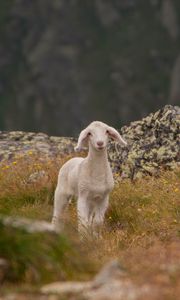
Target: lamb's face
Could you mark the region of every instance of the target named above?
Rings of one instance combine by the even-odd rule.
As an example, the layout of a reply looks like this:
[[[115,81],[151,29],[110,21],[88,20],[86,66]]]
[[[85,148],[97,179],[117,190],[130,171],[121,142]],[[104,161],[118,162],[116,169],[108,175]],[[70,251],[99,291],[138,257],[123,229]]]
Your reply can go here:
[[[81,132],[78,139],[78,143],[76,147],[75,148],[76,151],[80,150],[84,147],[88,147],[88,144],[92,146],[95,150],[100,151],[104,150],[106,148],[108,141],[109,138],[111,138],[124,146],[128,145],[127,144],[116,129],[113,128],[102,122],[98,121],[94,121],[87,127],[83,130]]]
[[[97,150],[97,151],[101,151],[105,149],[107,146],[109,137],[108,128],[104,123],[103,126],[101,122],[95,122],[95,124],[90,125],[89,128],[88,134],[89,144],[93,146],[93,148]]]

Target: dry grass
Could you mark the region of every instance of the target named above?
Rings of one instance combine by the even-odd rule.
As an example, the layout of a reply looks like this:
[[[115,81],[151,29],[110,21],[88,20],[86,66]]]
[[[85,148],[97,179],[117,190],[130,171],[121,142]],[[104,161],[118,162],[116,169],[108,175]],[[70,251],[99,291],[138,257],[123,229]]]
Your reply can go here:
[[[67,273],[64,279],[73,278],[79,279],[92,277],[92,272],[96,272],[103,263],[113,258],[118,258],[133,280],[142,283],[148,283],[152,282],[165,292],[164,299],[176,299],[178,292],[180,270],[179,266],[180,254],[178,225],[179,221],[180,179],[180,169],[173,172],[165,172],[158,178],[149,177],[144,179],[140,179],[134,182],[127,180],[122,181],[116,185],[114,190],[111,195],[110,206],[106,216],[106,220],[101,240],[91,240],[79,241],[76,229],[76,214],[75,203],[71,203],[67,219],[68,226],[66,232],[68,237],[71,241],[76,240],[72,247],[77,247],[81,254],[82,260],[86,259],[90,262],[92,267],[82,268],[76,271]],[[0,213],[11,215],[24,216],[29,218],[51,220],[54,188],[56,184],[58,171],[60,167],[69,157],[54,160],[42,158],[41,160],[30,152],[26,157],[19,157],[15,161],[8,165],[4,164],[0,166]],[[35,182],[31,182],[30,175],[41,170],[45,170],[45,174]],[[76,264],[82,265],[81,257]]]

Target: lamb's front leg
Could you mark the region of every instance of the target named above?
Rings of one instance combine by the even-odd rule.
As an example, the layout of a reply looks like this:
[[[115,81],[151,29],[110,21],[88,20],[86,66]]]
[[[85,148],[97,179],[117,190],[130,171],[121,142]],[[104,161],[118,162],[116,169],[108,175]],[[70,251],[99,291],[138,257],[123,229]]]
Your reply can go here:
[[[80,195],[78,198],[77,204],[78,222],[78,232],[82,235],[89,233],[89,229],[91,224],[90,219],[90,208],[88,204],[87,197],[85,194],[84,195]]]
[[[109,204],[109,195],[107,195],[103,201],[99,203],[97,203],[96,207],[95,205],[94,214],[92,225],[93,235],[99,237],[101,234],[102,229],[104,221],[105,214]]]

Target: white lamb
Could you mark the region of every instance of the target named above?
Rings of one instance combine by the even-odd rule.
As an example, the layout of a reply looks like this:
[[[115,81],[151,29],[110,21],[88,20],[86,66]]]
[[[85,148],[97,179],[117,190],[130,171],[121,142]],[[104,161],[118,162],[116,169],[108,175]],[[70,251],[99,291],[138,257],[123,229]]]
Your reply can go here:
[[[78,224],[78,229],[80,233],[84,232],[91,229],[92,233],[96,233],[98,228],[103,224],[105,212],[108,206],[109,198],[109,192],[113,189],[114,183],[113,177],[107,155],[107,149],[108,139],[111,138],[125,146],[127,144],[120,135],[118,131],[104,123],[98,121],[94,121],[80,133],[77,146],[75,149],[76,151],[88,146],[89,150],[87,157],[85,158],[76,157],[71,159],[62,166],[59,173],[57,186],[55,191],[54,204],[54,209],[52,223],[55,229],[60,229],[63,223],[63,212],[65,208],[72,196],[76,196],[78,198],[77,202]]]

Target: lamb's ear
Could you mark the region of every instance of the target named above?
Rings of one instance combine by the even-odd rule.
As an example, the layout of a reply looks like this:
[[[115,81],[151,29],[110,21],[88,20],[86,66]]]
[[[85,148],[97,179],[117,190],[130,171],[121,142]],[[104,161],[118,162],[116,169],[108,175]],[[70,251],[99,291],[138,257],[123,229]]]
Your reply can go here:
[[[79,136],[77,145],[74,149],[76,150],[74,151],[79,151],[83,149],[81,148],[88,147],[88,140],[90,133],[90,132],[89,128],[84,128],[86,129],[82,130]]]
[[[114,140],[121,144],[125,146],[127,146],[127,142],[123,139],[117,130],[112,127],[108,127],[107,130],[107,132],[109,136],[110,137]]]

